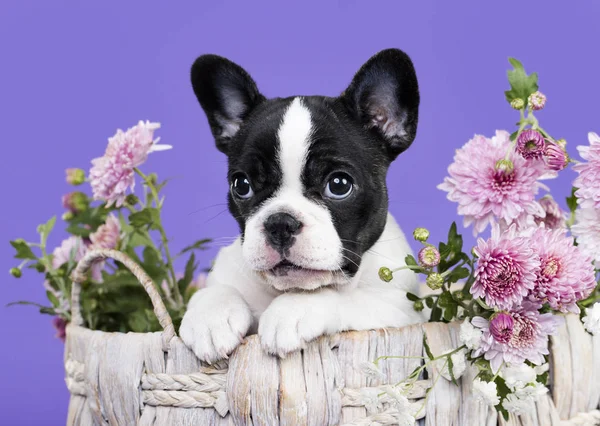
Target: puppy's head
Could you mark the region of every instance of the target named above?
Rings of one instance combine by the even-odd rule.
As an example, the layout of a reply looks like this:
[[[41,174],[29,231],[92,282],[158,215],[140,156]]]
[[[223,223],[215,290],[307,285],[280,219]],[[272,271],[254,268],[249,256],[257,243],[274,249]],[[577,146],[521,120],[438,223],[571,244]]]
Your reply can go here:
[[[385,226],[388,207],[386,176],[390,163],[411,144],[416,135],[419,99],[417,80],[411,60],[401,50],[389,49],[376,54],[358,71],[348,88],[337,98],[310,96],[267,99],[259,92],[254,81],[242,68],[226,59],[212,55],[201,56],[194,63],[191,74],[194,91],[207,116],[217,147],[228,156],[229,209],[241,228],[244,261],[270,285],[279,290],[298,289],[314,289],[322,286],[347,284],[358,270],[362,255],[377,241]]]

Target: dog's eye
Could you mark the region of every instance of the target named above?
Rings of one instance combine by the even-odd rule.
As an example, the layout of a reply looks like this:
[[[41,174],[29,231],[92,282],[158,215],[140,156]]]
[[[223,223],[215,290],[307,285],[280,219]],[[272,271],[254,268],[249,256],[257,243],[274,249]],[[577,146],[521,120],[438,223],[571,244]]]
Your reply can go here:
[[[324,190],[324,196],[332,199],[339,200],[347,198],[351,193],[353,189],[353,182],[351,177],[345,173],[339,172],[332,175],[328,181]]]
[[[254,194],[249,178],[245,174],[241,173],[236,173],[232,178],[231,189],[232,193],[236,196],[243,199],[247,199],[253,196]]]

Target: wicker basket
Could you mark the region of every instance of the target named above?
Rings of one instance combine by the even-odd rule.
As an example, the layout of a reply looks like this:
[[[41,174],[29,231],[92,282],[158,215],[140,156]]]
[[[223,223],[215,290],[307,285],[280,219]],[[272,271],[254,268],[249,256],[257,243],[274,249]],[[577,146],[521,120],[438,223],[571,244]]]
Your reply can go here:
[[[357,367],[360,363],[384,355],[423,356],[422,337],[426,332],[433,353],[438,354],[458,346],[458,326],[454,324],[430,323],[395,329],[343,333],[318,339],[305,349],[282,360],[264,354],[255,335],[248,337],[227,361],[211,366],[203,365],[175,334],[173,324],[151,280],[138,265],[118,251],[98,250],[87,254],[73,274],[73,320],[68,327],[65,354],[66,383],[71,394],[67,425],[285,425],[394,424],[392,417],[383,412],[368,412],[360,397],[360,389],[401,381],[420,363],[420,359],[391,359],[381,363],[385,378],[383,382],[366,378]],[[593,338],[585,332],[577,316],[568,316],[565,326],[551,340],[551,392],[538,402],[535,413],[505,422],[492,410],[475,401],[471,395],[471,383],[475,373],[473,369],[467,371],[457,386],[440,377],[419,414],[421,425],[450,426],[524,425],[538,426],[600,425],[600,337]],[[164,331],[160,333],[110,333],[84,329],[79,307],[80,284],[92,263],[99,258],[113,258],[127,266],[147,290]],[[426,390],[438,375],[434,367],[428,370],[428,380],[421,380],[410,395],[411,402],[419,407],[423,404]]]

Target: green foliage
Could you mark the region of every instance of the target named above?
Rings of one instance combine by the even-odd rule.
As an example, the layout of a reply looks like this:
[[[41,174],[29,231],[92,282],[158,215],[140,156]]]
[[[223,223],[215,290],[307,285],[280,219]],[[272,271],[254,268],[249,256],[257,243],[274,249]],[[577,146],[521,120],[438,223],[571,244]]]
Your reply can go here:
[[[87,195],[81,194],[86,200],[86,207],[78,211],[70,211],[62,216],[67,233],[82,238],[81,244],[85,244],[93,233],[105,223],[109,214],[113,214],[118,218],[121,229],[116,249],[125,253],[135,262],[139,264],[152,280],[171,316],[177,329],[180,325],[187,301],[197,289],[191,285],[199,268],[194,251],[206,249],[210,239],[201,239],[184,248],[178,255],[190,254],[183,277],[177,280],[168,246],[169,242],[161,222],[162,197],[158,194],[167,182],[158,183],[156,175],[152,174],[145,178],[146,192],[144,203],[135,195],[129,194],[121,207],[106,207],[106,202],[89,205]],[[106,259],[103,263],[96,264],[94,268],[101,267],[101,279],[89,277],[82,285],[80,300],[83,318],[90,329],[113,332],[158,332],[161,328],[155,316],[150,298],[135,276],[121,263]],[[60,316],[68,320],[71,313],[63,311],[70,300],[72,283],[69,276],[76,266],[75,250],[72,251],[67,262],[57,267],[53,266],[52,250],[47,247],[48,236],[56,224],[56,217],[52,217],[49,221],[36,227],[41,239],[39,243],[31,243],[19,238],[10,242],[15,250],[15,258],[23,262],[10,270],[15,277],[25,271],[36,271],[42,274],[40,279],[45,281],[46,293],[50,307],[26,301],[16,302],[10,305],[31,305],[37,307],[40,313]]]
[[[14,247],[16,251],[15,258],[20,259],[25,259],[36,260],[37,258],[27,243],[23,240],[15,240],[9,242]]]
[[[509,58],[509,61],[514,69],[507,71],[507,75],[511,88],[511,89],[505,92],[506,99],[509,103],[516,99],[521,99],[526,106],[530,95],[538,90],[538,77],[537,73],[527,74],[521,62],[513,58]]]
[[[202,239],[195,242],[195,243],[191,245],[186,247],[179,252],[177,256],[178,257],[188,252],[196,250],[205,250],[209,247],[206,246],[211,242],[211,239]]]
[[[571,196],[567,197],[566,202],[570,212],[572,214],[574,213],[577,207],[577,199],[575,194],[578,189],[578,188],[573,187],[571,191]]]

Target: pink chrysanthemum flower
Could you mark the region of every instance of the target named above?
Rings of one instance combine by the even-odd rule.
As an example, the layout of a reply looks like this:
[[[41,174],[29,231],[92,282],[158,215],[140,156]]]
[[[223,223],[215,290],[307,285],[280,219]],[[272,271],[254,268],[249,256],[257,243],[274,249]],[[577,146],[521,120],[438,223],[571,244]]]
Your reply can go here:
[[[538,91],[536,91],[528,97],[528,106],[533,110],[540,110],[544,108],[546,101],[546,96],[542,93]]]
[[[592,208],[600,209],[600,135],[591,132],[588,134],[589,146],[578,146],[577,148],[581,157],[588,162],[576,164],[573,169],[580,174],[574,181],[573,186],[579,189],[575,193],[578,203],[583,208]]]
[[[564,169],[567,165],[569,160],[568,156],[564,149],[558,145],[554,143],[547,143],[544,152],[544,156],[545,162],[547,166],[550,170],[556,171],[560,171]]]
[[[470,290],[474,297],[482,298],[489,306],[504,309],[509,309],[522,301],[535,286],[536,275],[540,265],[539,260],[530,246],[528,239],[516,235],[516,225],[512,225],[509,229],[501,233],[498,225],[494,224],[492,228],[492,237],[486,241],[480,238],[474,250],[478,258],[475,274],[475,281]]]
[[[595,278],[595,273],[591,258],[587,256],[575,245],[572,237],[566,235],[566,230],[561,229],[551,230],[540,227],[533,234],[529,240],[540,260],[540,267],[537,272],[536,284],[529,296],[530,301],[542,304],[548,303],[551,308],[558,311],[576,313],[580,312],[576,302],[586,298],[592,292],[596,285]]]
[[[74,262],[78,262],[86,253],[87,249],[83,241],[80,237],[72,236],[62,241],[61,246],[54,248],[53,254],[52,265],[54,269],[61,268],[59,267],[68,262],[72,258]]]
[[[595,260],[597,266],[600,266],[600,209],[592,208],[583,208],[577,210],[575,216],[575,223],[571,228],[571,232],[576,238],[578,246],[581,251]]]
[[[419,264],[426,268],[432,268],[436,266],[440,263],[440,258],[441,256],[439,252],[435,247],[431,246],[426,246],[419,251],[418,256]]]
[[[62,341],[64,343],[66,339],[66,330],[67,322],[64,318],[57,316],[53,318],[52,323],[56,331],[55,337]]]
[[[548,355],[548,336],[554,334],[560,322],[561,318],[550,313],[542,314],[538,313],[538,306],[528,302],[524,302],[521,306],[509,312],[498,314],[492,317],[491,322],[481,317],[472,318],[472,324],[483,331],[480,349],[474,350],[472,357],[478,357],[482,355],[490,362],[490,366],[495,375],[503,362],[513,364],[520,364],[527,360],[538,366],[545,362],[543,355]],[[501,322],[502,330],[501,337],[498,341],[492,331],[492,323]],[[504,316],[510,316],[512,320],[512,329],[509,322]]]
[[[448,192],[447,198],[459,204],[458,213],[464,216],[464,226],[474,225],[474,236],[480,233],[491,223],[502,219],[509,225],[522,214],[531,215],[535,214],[543,216],[544,212],[534,198],[540,188],[547,188],[537,180],[546,172],[543,162],[527,160],[514,151],[508,133],[504,131],[497,131],[496,136],[490,139],[477,135],[464,146],[456,152],[453,163],[448,168],[449,175],[438,188]],[[513,164],[512,170],[499,170],[495,164],[504,158],[509,150],[508,158]]]
[[[119,208],[123,203],[128,189],[133,190],[135,185],[134,168],[138,167],[146,161],[150,152],[170,149],[170,145],[157,145],[160,138],[154,139],[154,131],[159,128],[161,124],[140,121],[137,125],[124,132],[119,129],[115,135],[109,139],[107,148],[103,157],[92,160],[92,166],[89,175],[94,197],[93,199],[107,201],[107,207],[114,203]]]
[[[543,136],[537,131],[532,129],[529,129],[522,132],[519,136],[517,140],[517,150],[524,158],[529,159],[541,159],[545,149],[545,141]]]
[[[107,217],[105,224],[99,226],[97,230],[90,235],[91,246],[89,247],[92,249],[97,248],[114,249],[118,246],[121,230],[119,220],[112,214]]]
[[[511,339],[514,328],[514,321],[513,317],[509,314],[505,312],[498,312],[491,317],[489,324],[489,330],[495,341],[502,343],[508,343]]]
[[[544,224],[545,227],[549,229],[564,229],[566,226],[566,214],[560,207],[556,201],[550,195],[546,195],[539,200],[539,203],[545,212],[545,216],[543,217],[534,216],[534,220],[537,225]]]

